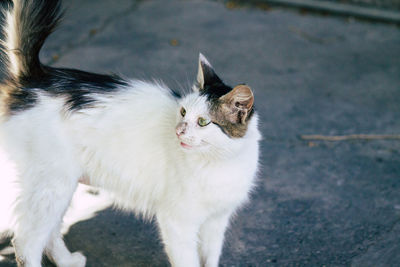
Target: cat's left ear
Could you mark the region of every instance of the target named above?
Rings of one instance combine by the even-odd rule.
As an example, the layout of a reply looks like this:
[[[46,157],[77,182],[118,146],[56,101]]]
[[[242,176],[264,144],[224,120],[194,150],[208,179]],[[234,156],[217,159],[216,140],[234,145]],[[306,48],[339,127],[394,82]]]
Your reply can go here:
[[[199,61],[197,79],[197,84],[192,88],[196,91],[200,91],[203,90],[209,85],[217,84],[218,83],[222,83],[222,81],[216,74],[213,68],[209,62],[205,57],[204,55],[200,53],[199,56]]]
[[[222,104],[223,112],[225,113],[225,117],[232,123],[238,123],[245,124],[247,119],[251,113],[254,103],[254,96],[252,91],[249,86],[245,85],[239,85],[234,87],[230,92],[220,97],[218,101]]]

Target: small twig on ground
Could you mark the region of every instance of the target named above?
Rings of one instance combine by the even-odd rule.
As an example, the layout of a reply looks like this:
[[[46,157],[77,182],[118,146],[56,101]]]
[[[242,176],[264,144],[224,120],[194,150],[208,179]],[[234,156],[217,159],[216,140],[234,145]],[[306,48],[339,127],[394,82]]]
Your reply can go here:
[[[384,135],[364,134],[354,134],[350,135],[331,136],[317,135],[301,135],[301,139],[306,140],[312,140],[331,141],[336,141],[357,140],[400,140],[400,135]]]

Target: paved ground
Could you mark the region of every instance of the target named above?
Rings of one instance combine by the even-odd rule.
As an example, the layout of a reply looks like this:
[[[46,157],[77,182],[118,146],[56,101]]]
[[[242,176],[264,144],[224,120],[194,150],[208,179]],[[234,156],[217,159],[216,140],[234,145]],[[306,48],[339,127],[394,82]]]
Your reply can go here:
[[[314,134],[328,135],[369,134],[400,134],[400,32],[397,26],[355,21],[350,19],[304,14],[284,9],[242,8],[213,1],[183,0],[112,1],[66,0],[69,9],[63,25],[50,39],[43,52],[41,59],[54,65],[72,67],[101,72],[116,72],[130,77],[149,78],[160,78],[172,87],[187,87],[193,80],[196,72],[198,51],[204,53],[224,79],[231,84],[246,82],[255,90],[257,108],[262,120],[261,127],[264,138],[262,145],[262,167],[258,188],[253,195],[252,202],[240,212],[227,234],[227,240],[221,260],[222,266],[400,266],[400,141],[390,140],[363,141],[359,140],[335,142],[302,140],[301,135]],[[106,208],[93,218],[73,224],[64,238],[71,249],[84,251],[88,258],[88,266],[166,266],[167,262],[154,223],[144,223],[133,216]],[[0,266],[15,266],[12,257],[0,258]]]

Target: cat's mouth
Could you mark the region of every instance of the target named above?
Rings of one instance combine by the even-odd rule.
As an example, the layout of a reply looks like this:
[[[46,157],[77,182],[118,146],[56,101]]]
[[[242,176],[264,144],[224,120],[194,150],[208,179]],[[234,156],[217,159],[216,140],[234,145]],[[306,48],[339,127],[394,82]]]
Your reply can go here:
[[[203,141],[199,144],[185,143],[184,141],[180,140],[179,139],[180,143],[180,146],[184,149],[188,150],[201,149],[206,146],[207,146],[207,143]]]
[[[181,147],[185,148],[186,149],[192,149],[193,147],[194,146],[185,143],[181,141],[180,143]]]

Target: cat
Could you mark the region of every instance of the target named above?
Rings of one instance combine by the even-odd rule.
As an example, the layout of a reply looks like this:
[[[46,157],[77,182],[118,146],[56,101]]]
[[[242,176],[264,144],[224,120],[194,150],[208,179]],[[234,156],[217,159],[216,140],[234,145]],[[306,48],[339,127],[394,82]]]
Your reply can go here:
[[[14,0],[6,15],[2,45],[5,56],[6,76],[0,87],[0,129],[3,145],[16,165],[20,190],[15,207],[16,224],[13,238],[16,260],[19,266],[39,267],[44,254],[58,266],[85,266],[87,258],[80,252],[69,253],[60,233],[62,219],[79,181],[107,190],[114,197],[116,206],[156,221],[170,264],[177,267],[218,266],[226,229],[232,216],[239,207],[248,200],[250,192],[254,186],[259,164],[259,143],[261,135],[258,129],[258,117],[254,107],[254,94],[248,85],[240,84],[232,88],[220,79],[207,59],[200,53],[197,78],[190,93],[182,96],[162,84],[137,80],[130,80],[110,75],[95,74],[77,70],[46,66],[39,61],[39,52],[45,40],[59,23],[62,11],[60,0]]]

